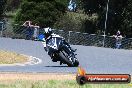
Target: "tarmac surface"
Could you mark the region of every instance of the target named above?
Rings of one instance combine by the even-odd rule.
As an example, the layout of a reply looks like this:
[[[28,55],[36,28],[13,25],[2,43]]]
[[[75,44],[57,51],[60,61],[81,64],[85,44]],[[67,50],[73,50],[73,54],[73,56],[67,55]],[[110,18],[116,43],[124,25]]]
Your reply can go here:
[[[76,54],[77,52],[77,58],[79,59],[80,65],[81,67],[85,69],[87,73],[102,74],[132,74],[132,50],[115,49],[99,47],[89,46],[76,45],[72,45],[72,47],[77,49]],[[18,66],[20,65],[12,66],[0,66],[0,72],[14,72],[39,73],[76,73],[77,71],[77,67],[69,67],[66,65],[60,65],[59,62],[52,62],[50,58],[44,50],[43,47],[42,43],[40,41],[36,41],[20,39],[2,38],[0,38],[0,49],[18,53],[20,54],[24,54],[26,55],[35,57],[41,59],[41,63],[36,64],[32,65]]]

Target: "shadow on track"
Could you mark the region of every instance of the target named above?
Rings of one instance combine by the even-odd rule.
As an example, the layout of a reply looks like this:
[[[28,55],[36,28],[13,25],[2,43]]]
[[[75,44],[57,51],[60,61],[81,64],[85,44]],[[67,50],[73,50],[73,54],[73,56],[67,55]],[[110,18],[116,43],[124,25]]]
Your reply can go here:
[[[47,67],[70,67],[68,66],[44,66]]]

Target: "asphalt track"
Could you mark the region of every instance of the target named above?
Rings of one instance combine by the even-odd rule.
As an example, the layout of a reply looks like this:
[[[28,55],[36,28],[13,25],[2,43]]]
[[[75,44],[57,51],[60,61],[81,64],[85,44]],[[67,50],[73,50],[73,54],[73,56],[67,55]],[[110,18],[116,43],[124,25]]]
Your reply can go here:
[[[77,57],[79,60],[81,68],[82,66],[86,71],[88,73],[98,73],[105,74],[109,73],[118,74],[132,74],[132,50],[114,49],[97,47],[91,46],[73,45],[71,46],[77,49]],[[18,66],[0,66],[0,72],[32,72],[36,73],[39,72],[43,72],[64,73],[76,73],[77,71],[77,67],[67,67],[67,65],[59,65],[59,62],[52,62],[46,52],[44,51],[42,43],[39,41],[35,41],[20,39],[1,38],[0,39],[0,49],[10,51],[15,52],[26,55],[36,57],[42,60],[42,62],[38,64],[34,65]]]

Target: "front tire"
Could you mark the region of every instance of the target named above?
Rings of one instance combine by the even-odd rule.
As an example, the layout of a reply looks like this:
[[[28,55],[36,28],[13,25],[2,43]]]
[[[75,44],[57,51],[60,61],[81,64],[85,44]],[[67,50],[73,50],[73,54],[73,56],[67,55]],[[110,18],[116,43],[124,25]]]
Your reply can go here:
[[[61,50],[59,54],[59,55],[63,63],[65,63],[70,67],[76,67],[80,64],[79,63],[76,59],[74,63],[71,61],[69,59]]]
[[[78,67],[79,63],[79,61],[77,60],[75,60],[74,65],[76,67]]]

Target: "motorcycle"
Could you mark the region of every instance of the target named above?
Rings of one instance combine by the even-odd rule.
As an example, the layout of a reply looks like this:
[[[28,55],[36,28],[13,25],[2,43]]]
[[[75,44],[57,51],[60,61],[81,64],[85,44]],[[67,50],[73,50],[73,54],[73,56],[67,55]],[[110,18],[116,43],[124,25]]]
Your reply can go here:
[[[65,39],[59,36],[53,35],[52,34],[52,38],[51,36],[47,41],[46,39],[46,48],[48,52],[48,53],[51,57],[52,61],[55,62],[60,61],[60,66],[62,64],[66,64],[71,67],[77,67],[79,64],[79,62],[77,58],[76,57],[77,54],[74,54],[74,51],[70,48],[72,47],[68,47],[70,46],[65,43],[68,43],[64,40]]]

